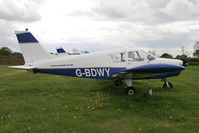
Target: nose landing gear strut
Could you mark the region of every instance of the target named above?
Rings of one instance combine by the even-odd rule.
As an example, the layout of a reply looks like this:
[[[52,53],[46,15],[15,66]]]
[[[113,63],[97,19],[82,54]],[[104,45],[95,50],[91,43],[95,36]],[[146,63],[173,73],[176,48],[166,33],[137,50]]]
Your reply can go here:
[[[168,79],[165,78],[160,80],[163,82],[164,82],[163,87],[164,88],[166,89],[173,88],[173,84],[170,82],[166,80]]]

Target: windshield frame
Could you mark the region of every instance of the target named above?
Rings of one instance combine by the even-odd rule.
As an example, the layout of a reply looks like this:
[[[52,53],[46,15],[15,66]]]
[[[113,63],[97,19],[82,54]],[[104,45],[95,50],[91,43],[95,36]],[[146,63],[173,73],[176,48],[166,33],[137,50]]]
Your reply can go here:
[[[158,58],[158,57],[154,55],[143,50],[140,51],[144,52],[147,56],[145,57],[150,61],[152,61]]]

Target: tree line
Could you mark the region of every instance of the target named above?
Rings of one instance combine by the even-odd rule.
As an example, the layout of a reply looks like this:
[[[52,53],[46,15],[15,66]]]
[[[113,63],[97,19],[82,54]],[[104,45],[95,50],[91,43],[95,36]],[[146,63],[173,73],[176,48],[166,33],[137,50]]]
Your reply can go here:
[[[17,57],[23,57],[21,53],[19,52],[13,52],[12,50],[7,47],[2,47],[0,50],[0,56],[3,57],[1,56],[6,57],[12,57],[10,56]]]
[[[194,50],[193,57],[189,57],[189,52],[184,48],[186,47],[181,47],[182,54],[180,55],[176,55],[178,56],[174,57],[170,54],[168,53],[164,53],[159,57],[163,58],[178,59],[182,60],[189,63],[191,65],[199,65],[199,42],[195,42],[197,43],[194,46]],[[0,57],[12,57],[23,58],[22,54],[19,52],[14,52],[10,49],[7,47],[2,47],[0,50]],[[155,54],[155,51],[149,51],[150,53]]]
[[[22,65],[24,64],[24,60],[22,54],[18,52],[14,52],[10,49],[6,47],[2,47],[1,49],[0,47],[0,65]]]
[[[190,57],[189,56],[190,53],[184,48],[186,47],[181,47],[182,54],[180,55],[178,55],[174,58],[171,54],[165,53],[160,56],[162,58],[179,59],[183,61],[188,62],[189,65],[199,65],[199,42],[196,42],[195,46],[194,44],[194,50],[193,55],[194,56]]]

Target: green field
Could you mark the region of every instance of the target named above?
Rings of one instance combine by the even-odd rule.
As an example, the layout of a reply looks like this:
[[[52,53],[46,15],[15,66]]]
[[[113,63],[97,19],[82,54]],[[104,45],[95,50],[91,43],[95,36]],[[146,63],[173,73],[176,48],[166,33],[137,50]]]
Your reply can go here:
[[[132,81],[136,89],[137,87],[137,94],[134,96],[127,96],[122,88],[114,86],[110,81],[98,81],[91,79],[84,79],[42,74],[33,74],[29,72],[21,70],[10,69],[5,66],[0,66],[0,133],[55,133],[99,133],[103,132],[122,133],[199,133],[199,66],[189,66],[180,76],[168,79],[174,84],[175,89],[169,90],[162,89],[162,83],[158,80],[154,80]],[[153,88],[153,96],[148,96],[147,92],[149,88]]]

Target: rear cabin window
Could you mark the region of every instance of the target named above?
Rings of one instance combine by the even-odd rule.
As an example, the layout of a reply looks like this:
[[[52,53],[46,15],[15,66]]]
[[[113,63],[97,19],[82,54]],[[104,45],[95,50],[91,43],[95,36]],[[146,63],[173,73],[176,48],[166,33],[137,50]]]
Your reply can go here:
[[[116,54],[112,54],[110,55],[112,60],[115,62],[125,62],[125,53],[118,53]]]

